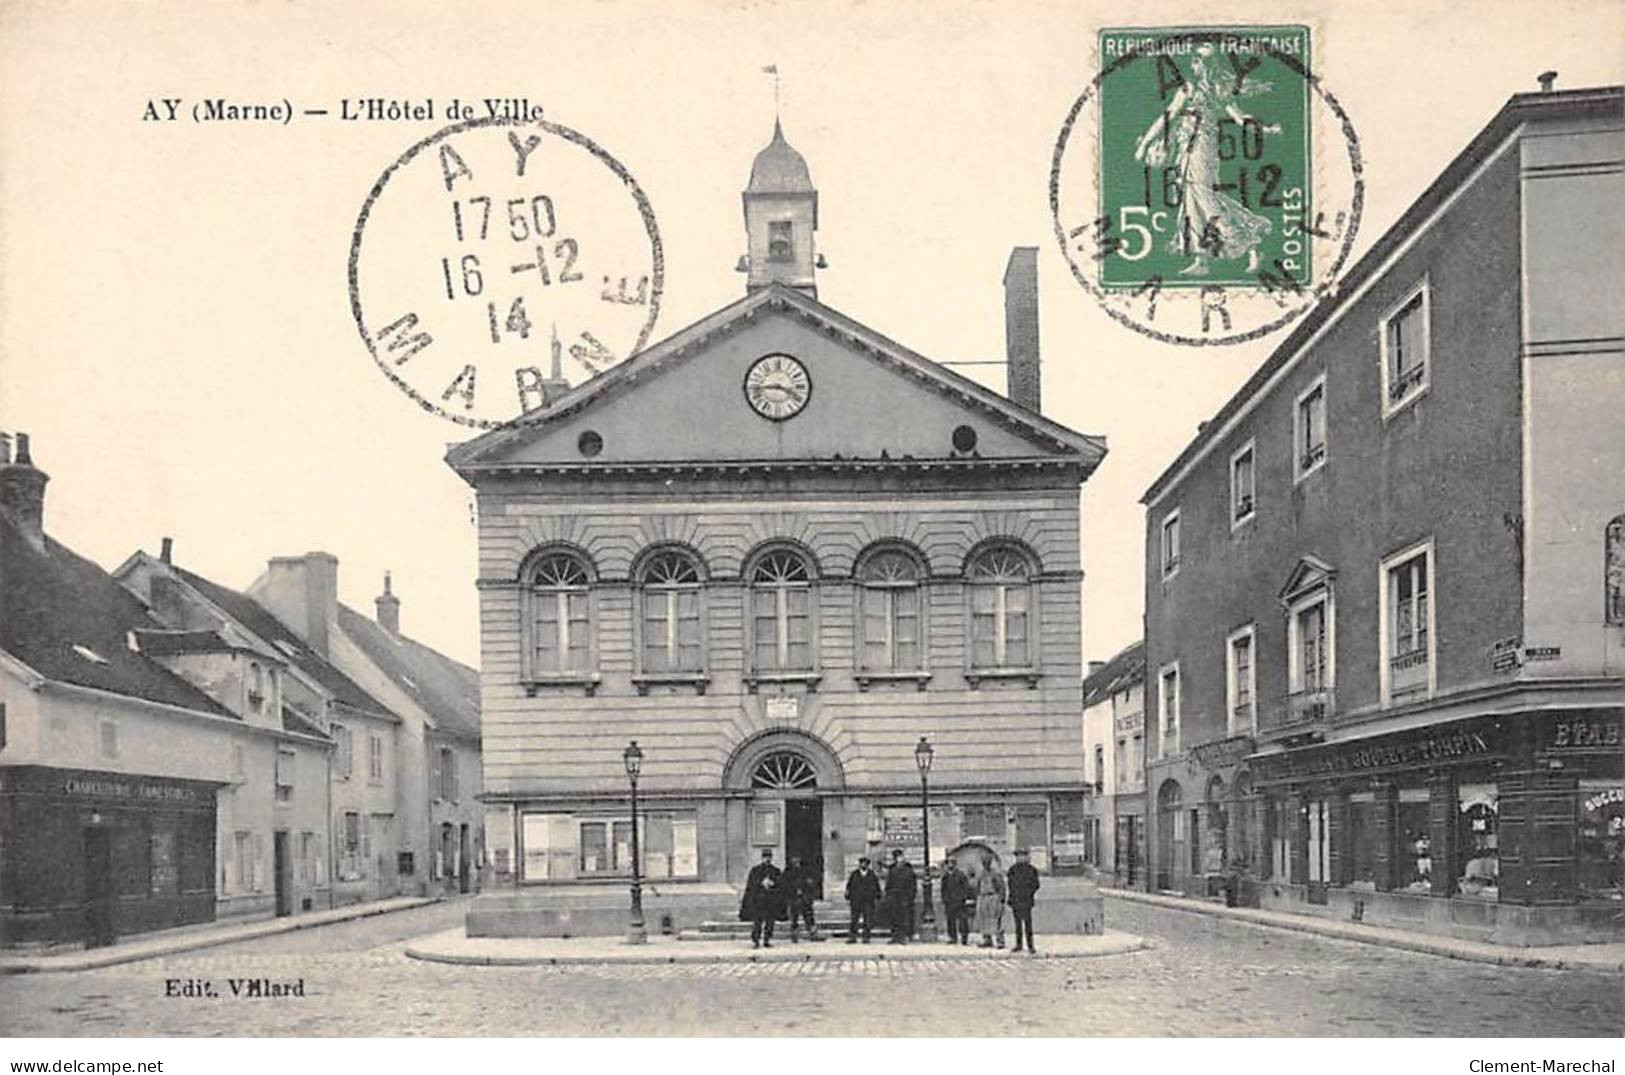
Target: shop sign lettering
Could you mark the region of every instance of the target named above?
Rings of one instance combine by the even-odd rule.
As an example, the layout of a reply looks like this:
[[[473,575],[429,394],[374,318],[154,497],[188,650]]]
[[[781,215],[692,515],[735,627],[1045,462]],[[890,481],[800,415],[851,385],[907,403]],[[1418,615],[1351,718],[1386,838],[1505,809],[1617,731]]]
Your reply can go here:
[[[63,785],[66,794],[85,797],[135,799],[159,801],[194,801],[197,797],[193,789],[178,786],[125,781],[101,778],[68,778]]]
[[[1118,715],[1114,718],[1114,728],[1116,732],[1124,733],[1138,732],[1143,730],[1144,718],[1143,710],[1131,713]]]
[[[1195,759],[1205,770],[1236,764],[1252,753],[1255,745],[1250,737],[1240,736],[1214,742],[1197,745],[1191,749]]]
[[[1473,758],[1491,754],[1493,749],[1487,728],[1478,730],[1440,731],[1415,739],[1382,742],[1343,748],[1316,748],[1311,751],[1255,758],[1254,769],[1256,778],[1267,780],[1337,775],[1422,765],[1461,758]]]
[[[1530,662],[1553,661],[1561,659],[1561,646],[1534,646],[1524,648],[1524,660]]]
[[[1598,812],[1605,806],[1613,804],[1625,803],[1625,789],[1611,789],[1595,795],[1585,801],[1583,808],[1585,812]]]
[[[1552,726],[1552,737],[1548,749],[1618,748],[1622,743],[1622,728],[1620,718],[1580,718],[1556,721]]]

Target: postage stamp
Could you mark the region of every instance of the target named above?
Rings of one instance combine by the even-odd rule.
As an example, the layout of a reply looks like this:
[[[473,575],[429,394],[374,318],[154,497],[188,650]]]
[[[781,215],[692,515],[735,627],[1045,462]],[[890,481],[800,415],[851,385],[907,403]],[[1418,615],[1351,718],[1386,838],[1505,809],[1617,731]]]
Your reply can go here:
[[[625,167],[592,139],[563,125],[530,115],[486,117],[453,124],[414,144],[381,174],[362,205],[352,237],[348,276],[351,313],[367,350],[387,379],[424,409],[468,427],[492,428],[537,410],[646,345],[658,316],[665,272],[661,240],[650,201]]]
[[[1262,336],[1291,321],[1332,290],[1351,249],[1363,201],[1363,166],[1352,122],[1314,74],[1308,26],[1105,29],[1098,34],[1098,72],[1070,110],[1057,141],[1049,186],[1056,236],[1077,280],[1119,322],[1165,342],[1199,345],[1239,343]],[[1318,122],[1336,134],[1330,141],[1342,151],[1322,161],[1314,136]]]

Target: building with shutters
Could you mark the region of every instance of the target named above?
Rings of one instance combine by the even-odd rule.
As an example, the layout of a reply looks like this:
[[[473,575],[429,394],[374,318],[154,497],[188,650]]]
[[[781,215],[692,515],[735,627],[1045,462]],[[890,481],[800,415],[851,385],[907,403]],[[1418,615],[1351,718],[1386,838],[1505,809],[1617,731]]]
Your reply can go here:
[[[447,461],[478,493],[486,833],[495,882],[469,912],[471,934],[612,932],[624,927],[632,832],[622,751],[635,739],[643,752],[641,845],[652,927],[734,912],[736,887],[764,848],[804,860],[834,895],[858,858],[902,847],[917,865],[926,851],[915,750],[923,736],[933,746],[929,855],[1004,856],[1023,846],[1046,873],[1080,840],[1085,795],[1077,705],[1080,664],[1079,487],[1105,455],[1103,440],[1064,428],[1039,413],[1036,249],[1017,248],[1004,275],[1012,398],[1001,397],[818,301],[818,197],[806,163],[776,127],[744,190],[746,295],[508,426],[452,449]]]
[[[1148,886],[1211,895],[1229,879],[1243,899],[1267,907],[1502,942],[1543,943],[1619,938],[1625,897],[1625,803],[1622,740],[1625,703],[1625,311],[1617,300],[1625,241],[1621,87],[1552,92],[1516,94],[1215,416],[1146,492],[1146,666]]]
[[[111,944],[121,937],[231,917],[263,917],[330,905],[328,774],[334,743],[306,706],[316,685],[271,643],[224,623],[172,620],[104,570],[53,540],[43,529],[46,474],[34,464],[26,435],[18,435],[15,460],[7,437],[0,434],[0,942],[6,945]]]

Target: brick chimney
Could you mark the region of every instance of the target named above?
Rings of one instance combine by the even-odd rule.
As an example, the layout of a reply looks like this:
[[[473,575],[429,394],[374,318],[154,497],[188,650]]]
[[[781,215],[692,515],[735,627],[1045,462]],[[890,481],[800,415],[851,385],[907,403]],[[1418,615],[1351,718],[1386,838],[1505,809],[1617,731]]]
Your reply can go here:
[[[375,600],[377,623],[393,636],[399,636],[400,600],[393,595],[391,575],[387,570],[384,575],[383,591]]]
[[[1040,412],[1041,397],[1036,247],[1014,247],[1009,257],[1004,276],[1007,372],[1007,396],[1013,402],[1034,412]]]
[[[0,509],[36,548],[44,547],[43,516],[44,490],[50,477],[32,464],[29,434],[19,433],[15,437],[16,454],[13,462],[9,437],[0,448]]]
[[[329,633],[337,618],[336,581],[339,560],[330,553],[314,551],[301,556],[272,558],[268,563],[267,574],[252,588],[252,596],[281,620],[322,657],[329,655]]]

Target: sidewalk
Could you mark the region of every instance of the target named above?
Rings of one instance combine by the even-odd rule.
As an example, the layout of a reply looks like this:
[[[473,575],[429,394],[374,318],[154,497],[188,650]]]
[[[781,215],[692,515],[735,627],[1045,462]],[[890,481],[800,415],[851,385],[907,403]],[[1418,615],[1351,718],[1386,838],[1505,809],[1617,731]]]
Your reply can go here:
[[[135,936],[109,947],[34,954],[11,954],[0,956],[0,974],[77,971],[105,967],[404,910],[439,902],[444,897],[399,897],[380,901],[358,903],[335,909],[241,923],[222,923]]]
[[[1198,899],[1151,894],[1133,890],[1102,888],[1104,897],[1235,920],[1253,925],[1309,933],[1344,940],[1432,954],[1462,960],[1502,965],[1555,969],[1584,969],[1618,973],[1625,972],[1625,944],[1574,945],[1541,947],[1513,947],[1282,912],[1248,908],[1232,908]]]
[[[841,941],[790,943],[787,938],[774,941],[772,948],[754,949],[744,942],[684,942],[668,936],[651,936],[645,945],[629,945],[620,937],[554,938],[467,938],[460,927],[414,940],[405,951],[409,957],[430,962],[491,966],[606,964],[668,964],[880,962],[955,959],[1073,959],[1122,954],[1149,947],[1141,937],[1108,930],[1104,936],[1059,935],[1039,937],[1040,951],[1034,956],[996,949],[922,942],[893,946],[879,940],[867,945],[849,945]]]

